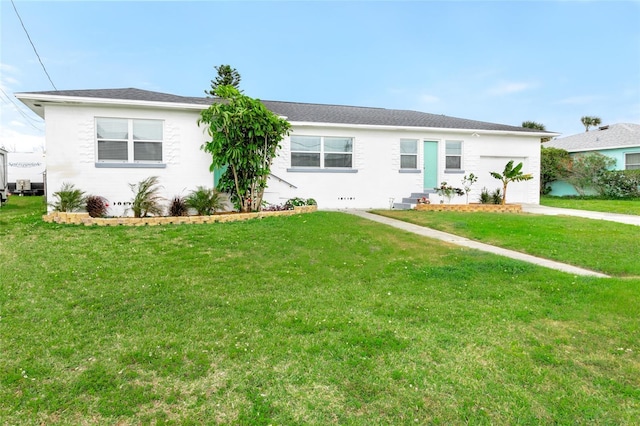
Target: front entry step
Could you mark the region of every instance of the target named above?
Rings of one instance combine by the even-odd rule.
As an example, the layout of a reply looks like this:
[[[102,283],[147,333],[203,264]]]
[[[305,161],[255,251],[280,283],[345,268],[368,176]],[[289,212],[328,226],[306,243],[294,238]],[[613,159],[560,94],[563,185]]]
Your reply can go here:
[[[402,202],[394,203],[393,205],[393,209],[400,210],[406,210],[414,208],[417,203],[418,205],[418,200],[424,197],[428,199],[430,194],[434,194],[436,190],[424,190],[424,192],[416,193],[411,193],[409,197],[402,198]]]

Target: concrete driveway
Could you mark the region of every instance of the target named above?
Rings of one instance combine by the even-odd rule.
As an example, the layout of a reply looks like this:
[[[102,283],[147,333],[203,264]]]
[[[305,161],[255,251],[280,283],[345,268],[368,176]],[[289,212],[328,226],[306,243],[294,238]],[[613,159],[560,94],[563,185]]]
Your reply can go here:
[[[601,212],[571,209],[550,207],[532,204],[522,204],[523,211],[527,213],[547,215],[559,215],[572,216],[600,220],[604,220],[640,226],[640,216]]]

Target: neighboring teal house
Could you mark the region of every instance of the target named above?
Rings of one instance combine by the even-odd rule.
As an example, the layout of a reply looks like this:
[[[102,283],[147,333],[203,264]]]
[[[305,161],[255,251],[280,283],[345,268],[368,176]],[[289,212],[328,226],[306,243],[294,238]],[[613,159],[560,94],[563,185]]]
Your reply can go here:
[[[640,169],[640,124],[626,123],[620,123],[611,125],[602,126],[595,130],[545,142],[544,146],[564,149],[572,155],[584,153],[597,152],[617,160],[614,170],[621,170]],[[573,186],[563,181],[558,181],[551,184],[552,190],[550,195],[560,196],[577,194]]]

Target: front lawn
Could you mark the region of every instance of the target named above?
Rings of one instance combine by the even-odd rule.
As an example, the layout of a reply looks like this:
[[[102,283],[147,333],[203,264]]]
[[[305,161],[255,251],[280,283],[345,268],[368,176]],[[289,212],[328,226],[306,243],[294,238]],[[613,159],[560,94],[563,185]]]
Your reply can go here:
[[[42,223],[39,200],[19,197],[0,211],[0,416],[0,424],[313,424],[634,424],[640,416],[640,280],[579,277],[427,239],[346,214],[327,212],[225,224],[100,228]]]
[[[569,197],[564,197],[542,196],[540,202],[540,204],[545,206],[584,210],[634,215],[640,215],[640,199],[630,199],[608,200],[595,199],[585,198],[585,199]]]
[[[612,222],[564,216],[548,216],[528,214],[493,213],[430,212],[410,210],[381,210],[374,213],[462,236],[485,243],[498,246],[612,275],[640,277],[640,262],[637,257],[640,252],[640,227]]]

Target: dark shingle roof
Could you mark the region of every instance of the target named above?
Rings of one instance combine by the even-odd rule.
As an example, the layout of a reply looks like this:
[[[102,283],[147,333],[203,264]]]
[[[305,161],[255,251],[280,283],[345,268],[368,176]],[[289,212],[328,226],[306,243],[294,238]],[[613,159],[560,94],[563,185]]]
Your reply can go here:
[[[538,130],[508,125],[472,120],[408,110],[401,110],[377,108],[276,101],[261,100],[268,109],[287,118],[290,122],[307,122],[407,127],[419,127],[474,130],[529,132],[539,132]],[[215,99],[200,97],[187,97],[133,88],[121,89],[65,90],[26,93],[22,95],[52,95],[56,96],[94,98],[186,104],[209,106]]]
[[[43,91],[41,92],[29,92],[30,95],[45,95],[71,97],[128,100],[133,100],[153,102],[180,103],[206,105],[211,105],[211,98],[186,97],[164,93],[133,88],[120,88],[118,89],[96,89],[74,90]]]
[[[570,152],[591,151],[601,149],[625,147],[640,147],[640,124],[628,123],[619,123],[607,126],[603,126],[595,130],[557,139],[544,143],[544,147],[551,147],[564,149]]]

